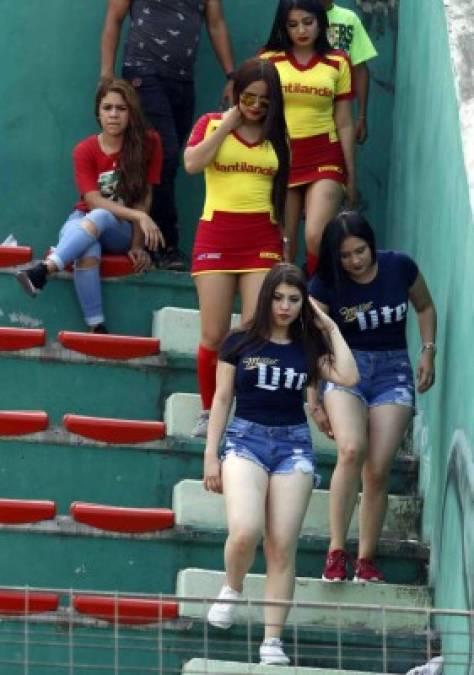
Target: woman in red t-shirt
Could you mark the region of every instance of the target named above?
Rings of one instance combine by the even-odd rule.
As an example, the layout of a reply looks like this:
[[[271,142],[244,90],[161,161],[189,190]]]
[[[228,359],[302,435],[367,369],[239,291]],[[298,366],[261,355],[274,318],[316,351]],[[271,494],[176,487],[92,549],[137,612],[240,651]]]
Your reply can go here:
[[[91,332],[107,333],[102,307],[99,266],[102,252],[127,253],[137,273],[148,270],[151,262],[147,249],[154,250],[165,242],[158,227],[148,214],[151,200],[151,184],[159,183],[162,160],[161,142],[157,133],[148,130],[135,90],[125,80],[111,79],[101,83],[96,94],[95,113],[102,132],[88,137],[76,146],[73,153],[75,177],[81,198],[61,230],[57,247],[41,262],[31,269],[19,272],[17,278],[26,292],[34,297],[42,290],[51,274],[65,269],[69,264],[74,263],[74,283],[85,321]]]

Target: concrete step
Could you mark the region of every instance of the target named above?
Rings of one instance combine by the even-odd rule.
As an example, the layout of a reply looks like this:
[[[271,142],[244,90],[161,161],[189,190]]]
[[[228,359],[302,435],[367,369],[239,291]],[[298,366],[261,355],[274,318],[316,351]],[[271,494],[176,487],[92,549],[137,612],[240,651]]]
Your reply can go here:
[[[355,629],[398,631],[424,631],[427,627],[426,609],[432,605],[428,588],[421,586],[417,587],[388,584],[327,583],[318,579],[297,577],[295,589],[295,602],[300,603],[316,603],[309,606],[297,606],[291,610],[288,619],[288,625],[297,624],[302,626],[315,625],[322,629],[338,626],[345,630]],[[225,580],[225,573],[202,569],[191,568],[180,571],[177,579],[176,594],[181,597],[187,597],[211,599],[216,597]],[[236,614],[236,623],[262,623],[263,618],[261,607],[252,604],[252,600],[262,601],[265,576],[257,574],[248,574],[244,583],[244,595],[251,603],[239,607]],[[180,616],[204,620],[205,611],[201,604],[185,600],[180,603]],[[342,607],[338,610],[338,605],[354,605],[354,607]],[[405,611],[415,608],[420,611]]]
[[[157,419],[162,417],[165,400],[174,386],[187,391],[194,391],[196,386],[194,364],[190,359],[169,359],[164,355],[120,361],[92,357],[68,350],[58,343],[53,341],[42,347],[14,352],[0,352],[0,362],[2,370],[2,386],[0,390],[0,409],[33,409],[43,405],[54,422],[59,423],[64,413],[143,419]],[[21,381],[21,388],[15,385]]]
[[[197,307],[197,299],[193,283],[189,274],[158,270],[142,275],[103,280],[102,287],[107,324],[110,332],[132,335],[150,336],[152,328],[152,311],[171,305],[179,307]],[[50,281],[46,289],[37,297],[33,299],[26,295],[14,278],[16,268],[2,269],[0,271],[0,325],[35,328],[45,327],[50,335],[55,335],[62,330],[84,330],[84,325],[73,286],[71,274],[66,273],[59,275]]]
[[[202,474],[202,445],[191,440],[183,441],[173,439],[130,445],[110,445],[83,438],[68,432],[62,427],[53,426],[44,432],[21,437],[0,438],[0,492],[3,498],[20,499],[50,499],[56,502],[59,513],[67,513],[70,504],[73,500],[114,504],[118,506],[142,507],[153,506],[170,506],[172,499],[172,491],[175,484],[184,477],[199,479]]]
[[[226,536],[224,531],[198,530],[177,525],[168,529],[139,533],[121,532],[101,529],[75,520],[69,516],[67,507],[61,514],[46,520],[25,524],[0,524],[0,545],[6,553],[0,560],[0,576],[4,584],[17,585],[28,584],[41,587],[52,585],[68,588],[79,584],[81,588],[100,587],[109,590],[132,587],[127,582],[127,574],[133,575],[133,592],[173,592],[178,571],[190,564],[209,569],[220,569],[222,565],[222,554]],[[421,582],[428,554],[427,547],[417,542],[402,542],[383,539],[379,543],[377,560],[386,578],[398,583],[415,584]],[[327,537],[305,535],[298,541],[297,574],[303,577],[321,575],[329,541]],[[252,570],[257,573],[265,573],[265,559],[260,545]],[[154,561],[157,566],[160,587],[155,586],[155,577],[146,576]],[[155,500],[140,508],[166,508],[166,504]],[[55,562],[47,566],[39,564],[38,552]],[[349,549],[355,550],[356,540],[349,540]],[[123,496],[121,506],[129,505]],[[107,504],[118,505],[110,500]]]
[[[223,496],[204,490],[202,481],[188,480],[179,481],[173,491],[173,508],[176,518],[176,525],[193,528],[216,529],[226,529],[225,505]],[[389,539],[418,539],[418,523],[421,504],[419,499],[412,497],[390,495],[388,508],[382,532],[382,536]],[[329,492],[325,490],[313,490],[307,513],[303,525],[302,534],[311,534],[325,537],[329,536]],[[357,537],[358,527],[357,521],[358,513],[357,506],[350,526],[348,537]]]
[[[173,394],[166,399],[163,418],[167,426],[168,435],[178,438],[184,438],[189,436],[197,420],[201,407],[200,398],[197,394],[180,392]],[[394,460],[390,477],[390,492],[396,494],[415,494],[416,486],[418,467],[418,460],[415,456],[400,450]],[[322,478],[321,487],[326,489],[329,485],[330,477],[336,461],[336,447],[334,442],[325,435],[321,433],[313,421],[308,417],[313,444],[316,451],[316,455],[318,471]],[[173,362],[173,367],[177,370],[178,364],[174,363],[175,359],[170,357],[168,361]]]
[[[233,661],[223,661],[207,659],[200,659],[196,658],[185,663],[181,672],[184,675],[204,675],[210,674],[223,675],[227,674],[238,675],[275,675],[275,667],[271,666]],[[357,670],[339,670],[290,666],[280,666],[278,669],[278,675],[382,675],[376,673]]]
[[[190,309],[185,309],[175,306],[169,306],[155,311],[153,314],[152,336],[159,339],[162,351],[167,352],[176,352],[184,355],[195,356],[200,339],[200,319],[198,310]],[[231,327],[237,327],[240,325],[240,314],[232,314]]]

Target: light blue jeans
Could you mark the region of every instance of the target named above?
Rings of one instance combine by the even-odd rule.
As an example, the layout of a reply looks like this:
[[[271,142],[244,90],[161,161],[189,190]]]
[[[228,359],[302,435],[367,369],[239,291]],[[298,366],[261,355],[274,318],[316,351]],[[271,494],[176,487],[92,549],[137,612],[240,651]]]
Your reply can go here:
[[[72,212],[60,231],[59,242],[53,253],[47,257],[62,271],[69,264],[85,258],[96,258],[99,264],[102,253],[127,253],[130,249],[132,241],[133,225],[128,221],[119,219],[105,209],[95,209],[86,214],[78,209]],[[74,284],[86,324],[91,327],[104,322],[99,265],[93,267],[79,268],[74,264]],[[93,222],[99,234],[98,238],[94,237],[81,226],[85,218]]]

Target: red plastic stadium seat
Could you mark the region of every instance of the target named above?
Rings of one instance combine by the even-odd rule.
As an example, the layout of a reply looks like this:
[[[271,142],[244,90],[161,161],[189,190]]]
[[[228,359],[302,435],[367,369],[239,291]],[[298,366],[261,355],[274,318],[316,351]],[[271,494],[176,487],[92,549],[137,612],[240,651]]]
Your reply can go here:
[[[54,501],[38,500],[4,499],[0,499],[0,522],[4,524],[10,524],[31,523],[54,518],[56,514],[56,505]]]
[[[152,508],[134,508],[116,507],[80,502],[74,502],[70,508],[70,513],[75,520],[104,530],[128,533],[140,533],[168,529],[174,527],[174,512],[168,509]]]
[[[17,614],[34,613],[56,611],[59,605],[59,595],[55,593],[40,592],[13,591],[0,589],[0,614]]]
[[[159,351],[160,344],[158,339],[152,338],[104,334],[95,334],[78,332],[62,331],[58,334],[58,339],[64,347],[85,354],[108,359],[126,359],[156,355]]]
[[[32,260],[32,251],[31,247],[25,246],[0,246],[0,267],[9,267],[27,263]]]
[[[49,422],[47,413],[42,411],[0,411],[0,436],[11,436],[22,435],[42,431],[46,430]]]
[[[102,278],[111,277],[118,277],[131,275],[135,273],[134,271],[132,262],[128,256],[122,255],[116,255],[106,254],[101,257],[100,272]]]
[[[0,351],[11,351],[31,348],[44,345],[45,343],[45,329],[31,329],[7,327],[2,327],[0,330]]]
[[[173,601],[150,600],[138,598],[117,598],[106,596],[75,595],[73,599],[74,607],[78,612],[96,617],[96,618],[115,623],[128,624],[140,624],[155,623],[162,620],[176,619],[178,615],[178,603]]]
[[[139,443],[151,441],[164,438],[166,434],[166,427],[163,422],[155,421],[128,420],[124,419],[90,417],[71,414],[66,414],[63,418],[64,425],[68,431],[95,440],[110,443],[118,444]]]

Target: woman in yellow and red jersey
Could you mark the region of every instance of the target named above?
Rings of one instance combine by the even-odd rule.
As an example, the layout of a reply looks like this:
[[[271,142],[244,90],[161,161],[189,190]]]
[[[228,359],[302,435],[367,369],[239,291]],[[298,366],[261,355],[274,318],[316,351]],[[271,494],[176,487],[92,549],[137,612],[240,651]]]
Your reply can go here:
[[[317,268],[320,243],[323,229],[336,213],[342,201],[345,189],[348,203],[352,205],[355,201],[354,132],[350,102],[353,97],[350,59],[344,52],[332,49],[327,38],[328,20],[324,9],[317,0],[280,0],[270,36],[259,57],[273,62],[278,70],[282,83],[286,120],[291,141],[292,160],[285,220],[287,236],[289,240],[289,257],[293,260],[296,253],[296,239],[297,225],[304,209],[306,215],[305,238],[307,253],[307,276],[312,277]]]
[[[206,436],[208,418],[214,392],[218,350],[230,327],[233,302],[236,292],[240,293],[243,325],[252,318],[261,285],[268,270],[283,258],[282,229],[289,171],[289,148],[283,106],[281,84],[276,67],[270,62],[255,58],[246,61],[236,73],[233,90],[234,106],[224,113],[209,113],[200,118],[193,129],[184,154],[185,169],[190,173],[205,172],[206,196],[203,212],[198,227],[192,255],[192,272],[198,293],[201,323],[201,335],[197,358],[198,380],[203,409],[193,435]]]

